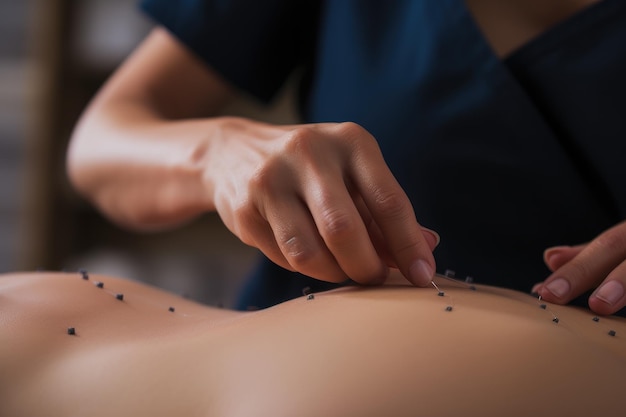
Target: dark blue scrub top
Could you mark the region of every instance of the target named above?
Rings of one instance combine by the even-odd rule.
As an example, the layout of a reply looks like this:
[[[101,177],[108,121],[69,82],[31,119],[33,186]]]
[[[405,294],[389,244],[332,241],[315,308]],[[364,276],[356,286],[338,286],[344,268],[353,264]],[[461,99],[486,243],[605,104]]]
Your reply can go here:
[[[443,239],[435,252],[439,270],[452,269],[460,276],[471,275],[478,282],[526,291],[550,274],[542,260],[543,249],[554,245],[583,243],[626,218],[626,78],[626,1],[604,0],[559,24],[502,60],[494,54],[461,0],[328,1],[258,0],[143,0],[142,8],[233,84],[267,102],[271,99],[294,69],[303,69],[301,107],[305,122],[352,121],[361,124],[377,138],[389,167],[410,197],[420,224],[437,230]],[[285,271],[264,258],[243,294],[238,307],[265,307],[300,295],[306,285],[316,292],[335,286]],[[585,296],[576,301],[586,303]]]

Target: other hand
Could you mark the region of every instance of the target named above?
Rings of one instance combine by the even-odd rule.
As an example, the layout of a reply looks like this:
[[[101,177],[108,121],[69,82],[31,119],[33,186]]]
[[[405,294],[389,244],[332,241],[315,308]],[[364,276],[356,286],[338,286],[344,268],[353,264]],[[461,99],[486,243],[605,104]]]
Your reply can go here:
[[[560,304],[564,304],[587,291],[595,289],[589,299],[589,307],[598,314],[607,315],[615,313],[626,305],[626,221],[605,231],[589,243],[573,246],[560,246],[547,249],[544,253],[544,259],[547,265],[553,273],[543,282],[535,285],[532,291],[538,293],[544,300]]]

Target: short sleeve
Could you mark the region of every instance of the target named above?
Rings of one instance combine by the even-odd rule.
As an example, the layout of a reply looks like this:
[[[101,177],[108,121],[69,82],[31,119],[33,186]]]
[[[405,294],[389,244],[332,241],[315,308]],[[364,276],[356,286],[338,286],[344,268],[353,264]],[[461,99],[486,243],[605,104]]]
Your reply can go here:
[[[319,13],[319,3],[311,0],[140,0],[140,7],[150,18],[167,29],[201,59],[233,84],[264,101],[270,101],[296,67],[309,60],[314,51]]]

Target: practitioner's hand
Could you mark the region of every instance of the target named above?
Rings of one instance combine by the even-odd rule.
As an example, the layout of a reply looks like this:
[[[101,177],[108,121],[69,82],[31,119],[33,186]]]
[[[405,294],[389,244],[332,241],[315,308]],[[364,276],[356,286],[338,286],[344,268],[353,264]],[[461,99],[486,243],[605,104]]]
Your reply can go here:
[[[407,279],[415,285],[424,286],[430,283],[436,266],[432,253],[439,236],[417,224],[411,203],[385,163],[376,141],[365,129],[353,123],[334,123],[287,126],[274,126],[233,118],[223,128],[232,130],[223,134],[221,139],[211,138],[206,177],[215,207],[229,229],[245,243],[258,248],[273,261],[283,267],[324,281],[341,282],[349,278],[361,284],[381,284],[387,278],[388,266],[397,267]]]
[[[589,307],[598,314],[606,315],[613,314],[626,305],[626,221],[606,231],[590,242],[586,244],[575,246],[560,246],[547,249],[544,254],[544,259],[547,265],[553,273],[543,282],[536,285],[532,290],[548,301],[561,304],[567,303],[577,296],[591,289],[595,289],[589,299]]]

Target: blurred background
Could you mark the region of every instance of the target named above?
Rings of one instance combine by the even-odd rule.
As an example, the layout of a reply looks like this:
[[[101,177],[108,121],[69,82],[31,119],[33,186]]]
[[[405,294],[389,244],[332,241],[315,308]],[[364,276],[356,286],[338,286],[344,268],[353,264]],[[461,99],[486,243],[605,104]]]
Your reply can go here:
[[[120,229],[111,223],[72,190],[65,174],[65,153],[73,127],[84,108],[105,80],[151,29],[152,24],[137,8],[137,0],[0,0],[0,273],[29,270],[76,270],[84,268],[92,272],[115,275],[146,282],[208,304],[230,307],[239,288],[258,256],[257,251],[242,244],[224,227],[217,215],[209,214],[180,229],[163,233],[140,234]],[[288,85],[271,109],[263,109],[247,97],[237,100],[226,112],[278,123],[295,122],[292,88]]]

